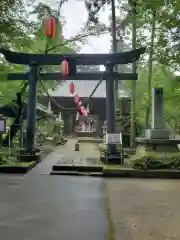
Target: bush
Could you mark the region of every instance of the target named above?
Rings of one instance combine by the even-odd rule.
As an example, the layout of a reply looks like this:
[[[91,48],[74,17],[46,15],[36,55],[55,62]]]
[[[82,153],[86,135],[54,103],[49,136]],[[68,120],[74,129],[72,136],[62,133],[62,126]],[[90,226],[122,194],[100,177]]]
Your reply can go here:
[[[0,152],[0,165],[1,165],[7,162],[7,157],[8,159],[7,154]]]
[[[137,157],[136,158],[133,162],[132,167],[135,169],[145,170],[162,169],[180,169],[180,153],[176,153],[168,154],[163,156],[163,155],[153,153],[153,154],[146,155]]]

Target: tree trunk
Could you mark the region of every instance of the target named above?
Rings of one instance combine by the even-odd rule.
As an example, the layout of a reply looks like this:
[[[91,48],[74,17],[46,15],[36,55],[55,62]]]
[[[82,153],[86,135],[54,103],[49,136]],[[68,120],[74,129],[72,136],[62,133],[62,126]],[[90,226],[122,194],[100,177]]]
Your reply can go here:
[[[153,11],[152,17],[152,21],[151,38],[150,51],[149,55],[148,66],[148,105],[146,111],[145,122],[146,120],[145,126],[147,130],[149,127],[150,121],[150,117],[151,101],[151,97],[152,81],[152,75],[153,65],[152,67],[153,62],[153,58],[154,42],[156,26],[156,11]]]
[[[135,115],[135,111],[136,103],[135,105],[136,97],[136,81],[132,81],[132,85],[131,102],[131,123],[130,140],[130,146],[132,149],[135,145],[136,129],[135,120],[136,122]],[[132,49],[136,49],[136,2],[135,0],[132,4],[131,2],[132,10]],[[136,63],[135,61],[132,65],[132,72],[135,73],[136,73]]]

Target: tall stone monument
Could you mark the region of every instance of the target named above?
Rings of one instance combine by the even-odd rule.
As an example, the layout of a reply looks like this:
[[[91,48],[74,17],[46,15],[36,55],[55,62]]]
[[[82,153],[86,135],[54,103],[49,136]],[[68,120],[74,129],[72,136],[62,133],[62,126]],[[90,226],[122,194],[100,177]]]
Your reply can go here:
[[[152,91],[152,101],[151,120],[151,129],[147,129],[145,134],[146,138],[151,139],[169,139],[170,135],[170,134],[169,130],[164,126],[166,126],[164,118],[164,106],[163,93],[163,89],[161,88],[153,88]]]
[[[151,127],[150,129],[146,129],[145,133],[145,137],[141,138],[136,138],[136,143],[137,141],[138,146],[137,150],[160,152],[175,152],[179,151],[178,146],[180,142],[180,140],[176,139],[172,139],[171,136],[170,132],[166,127],[166,125],[164,117],[164,105],[163,92],[163,88],[153,88],[152,91],[152,99],[151,120]]]

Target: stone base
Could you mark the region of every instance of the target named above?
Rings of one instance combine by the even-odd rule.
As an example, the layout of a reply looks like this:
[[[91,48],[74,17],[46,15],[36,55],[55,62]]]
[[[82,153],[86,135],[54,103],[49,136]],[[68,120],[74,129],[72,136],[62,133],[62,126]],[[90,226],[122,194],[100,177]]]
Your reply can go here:
[[[76,143],[75,146],[75,151],[79,151],[79,143]]]
[[[121,155],[117,153],[118,154],[108,154],[106,157],[106,163],[109,164],[123,164],[124,163],[124,159],[123,155]]]
[[[32,161],[39,162],[41,159],[41,154],[39,149],[21,149],[19,152],[18,156],[17,154],[17,160],[21,161],[22,162],[34,162]]]
[[[170,133],[168,129],[146,129],[145,133],[145,137],[148,139],[169,139]]]
[[[158,139],[140,138],[136,138],[136,141],[138,145],[137,150],[137,151],[141,151],[158,152],[179,152],[178,144],[180,144],[180,139]]]

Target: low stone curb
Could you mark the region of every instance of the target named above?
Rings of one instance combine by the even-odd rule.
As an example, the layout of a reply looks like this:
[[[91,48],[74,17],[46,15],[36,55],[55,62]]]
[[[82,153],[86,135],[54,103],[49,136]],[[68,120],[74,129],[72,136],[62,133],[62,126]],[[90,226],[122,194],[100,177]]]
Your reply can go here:
[[[98,168],[93,170],[93,167],[87,168],[89,167],[78,166],[74,166],[70,165],[72,166],[64,166],[64,169],[61,165],[61,167],[53,166],[52,170],[51,175],[64,175],[83,176],[90,176],[97,177],[97,176],[109,178],[114,178],[112,177],[121,178],[145,178],[164,179],[180,179],[180,171],[176,170],[145,170],[129,169],[109,170],[103,169],[103,167]],[[77,168],[81,167],[80,168],[80,169]]]
[[[1,165],[3,166],[0,166],[0,173],[13,174],[25,174],[33,168],[39,163],[37,162],[33,162],[27,166],[13,166],[9,165],[5,166]]]
[[[103,176],[106,177],[111,177],[128,178],[147,178],[164,179],[180,179],[180,171],[176,170],[146,170],[128,169],[110,170],[105,170],[104,168],[103,172]]]

